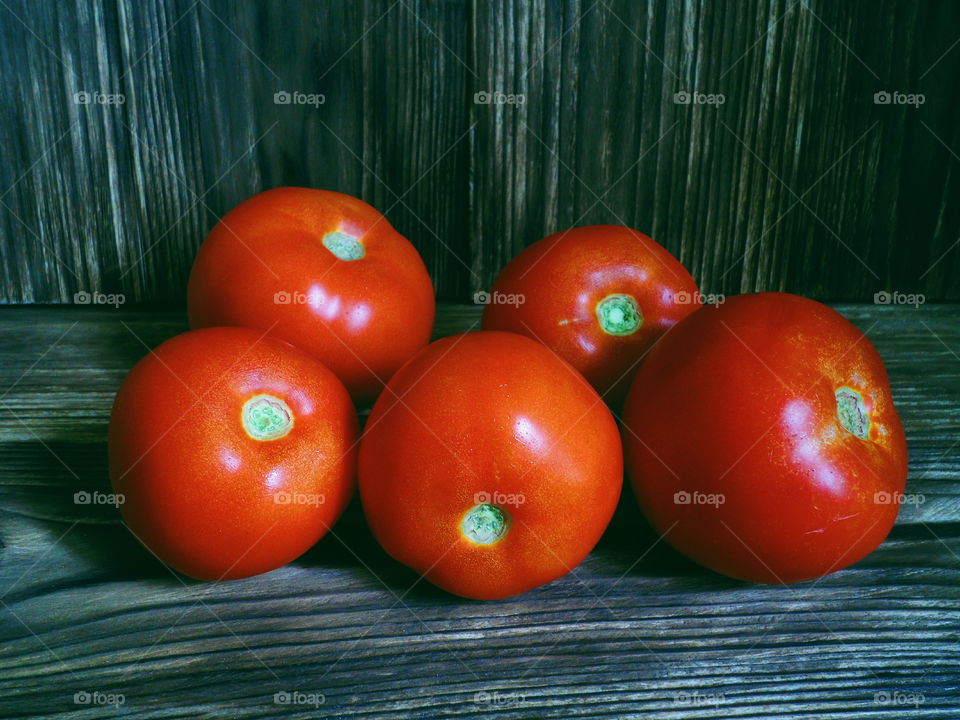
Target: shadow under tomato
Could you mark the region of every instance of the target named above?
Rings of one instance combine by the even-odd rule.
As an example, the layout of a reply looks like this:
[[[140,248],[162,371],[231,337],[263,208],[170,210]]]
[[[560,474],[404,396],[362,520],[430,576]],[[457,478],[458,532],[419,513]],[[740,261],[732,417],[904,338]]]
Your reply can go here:
[[[457,598],[437,588],[424,579],[419,579],[415,572],[390,557],[381,547],[372,534],[366,522],[359,499],[355,497],[335,526],[315,545],[291,564],[299,567],[325,569],[359,570],[369,575],[376,582],[381,583],[397,597],[402,597],[405,602],[429,601],[435,603],[447,601],[455,602]]]
[[[629,485],[625,484],[619,503],[609,526],[592,554],[601,560],[605,569],[612,573],[640,576],[669,577],[711,576],[715,574],[690,560],[672,548],[650,525],[637,504]]]

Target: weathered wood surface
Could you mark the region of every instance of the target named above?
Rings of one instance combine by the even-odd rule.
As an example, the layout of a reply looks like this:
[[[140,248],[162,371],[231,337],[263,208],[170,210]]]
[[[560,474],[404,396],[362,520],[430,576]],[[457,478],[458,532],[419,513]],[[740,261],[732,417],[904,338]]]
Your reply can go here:
[[[112,396],[127,370],[151,347],[185,328],[183,313],[129,308],[6,308],[0,316],[0,717],[270,718],[568,718],[682,720],[708,718],[957,719],[960,715],[960,496],[960,306],[919,307],[838,305],[876,344],[887,364],[911,448],[909,492],[922,494],[926,502],[904,507],[894,532],[878,551],[855,566],[820,580],[783,588],[751,585],[723,578],[691,564],[656,540],[627,496],[600,545],[573,575],[515,599],[486,603],[458,600],[427,585],[384,556],[354,506],[329,536],[294,564],[260,577],[209,585],[174,577],[133,540],[112,508],[74,504],[77,490],[108,492],[105,437]],[[477,307],[444,306],[438,315],[438,336],[472,327],[478,318]],[[324,697],[318,707],[277,705],[273,695],[284,691]],[[123,705],[76,704],[78,691],[103,701],[122,693]]]
[[[681,258],[709,292],[785,289],[822,298],[867,302],[877,290],[920,291],[930,299],[960,299],[960,171],[960,106],[955,91],[960,68],[960,4],[953,0],[669,0],[355,0],[256,2],[221,0],[80,0],[75,3],[5,0],[0,5],[0,140],[4,161],[0,165],[0,302],[69,302],[79,289],[125,294],[129,301],[182,301],[189,266],[200,242],[219,216],[254,192],[284,184],[324,187],[362,196],[380,209],[422,252],[443,298],[467,301],[521,248],[544,235],[576,224],[624,223],[648,232]],[[873,103],[875,92],[923,93],[921,106]],[[274,104],[275,92],[323,94],[324,104]],[[676,103],[676,92],[723,95],[724,104]],[[523,96],[523,103],[474,102],[482,92]],[[91,93],[123,94],[124,104],[102,104]]]

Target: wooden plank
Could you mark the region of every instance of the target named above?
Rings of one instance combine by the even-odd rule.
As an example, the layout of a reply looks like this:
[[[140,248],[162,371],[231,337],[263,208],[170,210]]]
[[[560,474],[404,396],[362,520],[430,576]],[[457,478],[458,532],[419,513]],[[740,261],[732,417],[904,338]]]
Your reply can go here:
[[[470,122],[466,97],[473,68],[469,65],[468,41],[469,11],[465,2],[430,2],[423,0],[386,1],[382,22],[375,26],[376,18],[367,18],[364,24],[370,31],[361,52],[355,53],[357,73],[353,86],[344,89],[344,105],[362,98],[362,110],[359,114],[362,138],[363,197],[385,213],[393,225],[417,247],[426,262],[439,297],[465,298],[473,272],[466,242]],[[358,113],[349,107],[344,115],[352,121]],[[341,63],[350,63],[350,54]]]
[[[0,314],[0,717],[95,718],[126,714],[149,718],[239,717],[508,718],[862,718],[887,716],[954,720],[960,713],[960,472],[956,394],[960,381],[960,306],[837,306],[874,341],[886,361],[911,446],[909,491],[926,495],[925,504],[905,507],[887,543],[858,565],[815,582],[777,588],[738,582],[704,571],[657,541],[628,494],[598,547],[573,575],[515,599],[489,603],[461,601],[431,587],[389,559],[373,540],[355,503],[330,535],[293,564],[261,577],[213,585],[175,577],[135,542],[109,506],[76,505],[72,494],[81,489],[106,491],[105,432],[112,396],[128,368],[151,347],[185,328],[182,312],[141,308],[5,308]],[[477,306],[442,305],[436,336],[476,327]],[[274,693],[323,694],[323,705],[278,706]],[[77,692],[124,695],[121,707],[73,702]]]
[[[773,289],[865,302],[880,288],[925,292],[932,298],[956,298],[955,284],[943,278],[960,259],[954,243],[960,231],[952,203],[940,203],[941,191],[955,195],[956,127],[934,84],[960,59],[944,53],[954,40],[958,6],[934,3],[800,3],[787,0],[756,4],[623,2],[546,4],[478,3],[476,63],[483,76],[477,88],[527,94],[526,104],[475,107],[471,234],[476,266],[490,279],[513,253],[543,236],[575,224],[624,223],[650,233],[685,262],[707,291],[728,293]],[[875,91],[919,87],[921,75],[931,103],[923,110],[873,104]],[[723,95],[723,105],[676,103],[675,92]],[[932,183],[915,184],[921,164],[933,167]]]
[[[70,302],[79,289],[125,294],[131,301],[180,302],[195,249],[219,216],[256,191],[286,183],[326,187],[362,196],[379,208],[420,248],[442,298],[463,301],[490,282],[511,255],[542,236],[578,223],[623,222],[650,233],[683,260],[709,293],[783,288],[820,298],[867,302],[877,289],[924,292],[930,300],[960,299],[959,121],[952,83],[960,71],[960,6],[952,0],[848,0],[765,0],[759,3],[636,0],[501,2],[398,0],[256,3],[185,0],[63,4],[10,0],[0,7],[0,72],[7,82],[0,137],[8,161],[0,165],[0,302]],[[924,94],[922,107],[873,104],[877,91]],[[276,105],[275,92],[324,94],[323,105]],[[522,94],[524,104],[476,104],[475,92]],[[674,101],[681,91],[724,95],[723,106]],[[77,92],[124,95],[123,105],[73,102]]]
[[[461,602],[415,581],[415,576],[389,562],[359,525],[344,527],[294,564],[259,578],[212,585],[179,582],[137,548],[122,529],[74,528],[33,570],[25,560],[7,569],[30,572],[4,600],[0,632],[0,709],[5,715],[78,716],[74,692],[123,693],[125,712],[147,717],[220,716],[237,709],[258,718],[281,715],[271,698],[277,692],[324,693],[325,703],[314,717],[490,717],[491,707],[478,692],[497,697],[497,713],[510,717],[658,718],[727,717],[857,718],[896,711],[897,717],[956,718],[960,612],[957,563],[937,540],[905,537],[899,528],[884,547],[858,568],[794,588],[754,587],[706,574],[659,546],[634,565],[651,541],[625,522],[573,575],[517,599],[492,603]],[[29,519],[3,514],[8,557],[44,539],[48,547],[68,526],[44,533],[32,529]],[[877,704],[875,693],[923,694],[920,707]],[[958,537],[940,532],[941,539],[956,550]],[[107,717],[112,708],[89,717]]]
[[[0,133],[12,161],[1,168],[0,238],[5,249],[0,299],[6,302],[72,302],[76,290],[123,293],[129,301],[183,301],[188,273],[199,243],[220,216],[251,194],[282,184],[333,189],[363,197],[379,208],[422,251],[441,293],[457,294],[470,267],[456,241],[462,237],[466,182],[452,183],[450,177],[466,178],[467,108],[462,77],[467,71],[455,56],[467,53],[464,3],[290,1],[266,11],[258,3],[122,1],[115,6],[14,3],[3,9],[0,71],[14,82],[15,97]],[[123,105],[74,104],[73,92],[123,94]],[[322,97],[324,102],[276,104],[277,92]]]

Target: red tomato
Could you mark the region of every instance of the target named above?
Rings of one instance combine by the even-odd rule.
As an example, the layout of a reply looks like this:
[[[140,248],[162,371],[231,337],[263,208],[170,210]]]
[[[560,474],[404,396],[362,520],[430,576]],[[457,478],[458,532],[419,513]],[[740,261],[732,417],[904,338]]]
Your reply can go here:
[[[359,405],[370,403],[395,371],[430,339],[435,309],[433,287],[419,253],[378,211],[357,198],[330,191],[287,187],[260,193],[237,206],[216,225],[202,245],[193,267],[188,288],[189,321],[194,328],[225,325],[249,327],[270,333],[317,357],[341,379]]]
[[[717,309],[705,308],[678,325],[651,351],[637,375],[624,407],[625,447],[629,473],[639,502],[654,528],[677,549],[703,565],[736,578],[767,583],[788,583],[821,576],[856,562],[880,545],[894,524],[907,473],[906,442],[881,359],[869,340],[838,313],[817,302],[789,294],[766,293],[732,298]]]
[[[337,519],[352,494],[355,477],[356,412],[345,388],[323,364],[281,341],[244,328],[213,328],[184,333],[165,342],[133,368],[118,392],[112,412],[109,434],[110,470],[114,491],[126,499],[120,507],[126,523],[143,544],[165,563],[187,575],[204,580],[232,579],[267,572],[296,558],[314,544]]]
[[[642,233],[621,225],[583,226],[551,235],[525,249],[507,265],[495,282],[482,318],[484,329],[505,330],[522,334],[542,342],[579,370],[615,409],[621,404],[642,356],[665,331],[699,307],[702,301],[695,282],[685,268],[667,250]]]
[[[578,565],[595,545],[612,517],[622,485],[622,452],[615,420],[594,390],[567,364],[540,344],[512,333],[478,332],[444,338],[428,346],[395,375],[373,408],[361,443],[359,471],[361,500],[373,534],[389,554],[450,593],[477,599],[497,599],[519,594],[565,575]]]

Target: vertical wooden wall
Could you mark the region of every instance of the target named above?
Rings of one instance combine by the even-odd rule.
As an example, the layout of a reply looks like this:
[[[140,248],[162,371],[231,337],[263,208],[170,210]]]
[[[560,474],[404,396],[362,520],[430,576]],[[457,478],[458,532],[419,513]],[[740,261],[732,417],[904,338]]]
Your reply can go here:
[[[47,2],[7,0],[0,6],[0,149],[0,302],[70,302],[78,289],[125,293],[128,301],[181,302],[192,256],[217,217],[255,191],[286,184],[324,187],[359,195],[379,208],[422,251],[442,298],[468,300],[517,250],[548,233],[577,224],[624,223],[648,232],[681,258],[710,293],[784,289],[819,297],[870,302],[878,289],[925,293],[928,300],[960,298],[960,4],[952,0],[713,0],[357,0]],[[322,106],[275,104],[273,95],[282,91],[324,94]],[[923,94],[923,104],[876,104],[877,92]],[[123,94],[123,104],[77,103],[83,93]],[[475,102],[477,92],[521,96],[503,104]],[[683,92],[713,96],[713,103],[676,102]]]

